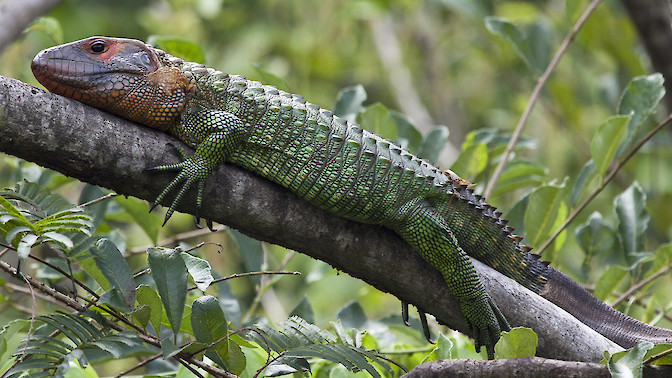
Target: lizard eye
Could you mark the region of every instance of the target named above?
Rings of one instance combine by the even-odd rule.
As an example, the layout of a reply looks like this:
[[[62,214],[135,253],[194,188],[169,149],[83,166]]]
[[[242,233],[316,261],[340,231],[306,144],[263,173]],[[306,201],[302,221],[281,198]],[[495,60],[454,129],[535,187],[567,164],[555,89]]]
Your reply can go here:
[[[108,50],[108,45],[105,41],[101,40],[95,40],[90,44],[89,48],[91,52],[99,54],[104,52]]]

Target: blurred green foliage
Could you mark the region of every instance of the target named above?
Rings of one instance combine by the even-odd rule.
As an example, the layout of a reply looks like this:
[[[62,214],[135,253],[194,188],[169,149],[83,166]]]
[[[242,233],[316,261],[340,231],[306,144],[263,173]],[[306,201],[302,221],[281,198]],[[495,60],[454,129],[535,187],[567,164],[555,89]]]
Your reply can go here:
[[[375,0],[342,1],[336,0],[173,0],[151,1],[123,0],[66,0],[32,26],[0,56],[0,74],[37,85],[30,71],[29,61],[40,49],[97,34],[151,40],[165,48],[227,72],[282,86],[326,108],[336,108],[413,150],[451,169],[483,190],[528,100],[536,80],[588,1],[584,0],[549,1]],[[628,17],[616,2],[603,2],[587,22],[552,75],[489,202],[501,208],[520,232],[530,231],[526,241],[538,246],[599,183],[614,161],[665,115],[658,107],[660,78],[649,74],[648,62]],[[307,257],[233,233],[218,233],[180,240],[185,248],[202,241],[213,242],[197,252],[219,276],[262,269],[300,271],[303,275],[237,278],[209,289],[219,300],[234,328],[262,319],[281,321],[293,313],[324,327],[337,318],[346,326],[369,330],[363,345],[394,352],[394,358],[410,368],[425,359],[474,356],[472,343],[458,336],[442,337],[436,348],[425,343],[417,328],[403,328],[398,315],[399,301]],[[670,158],[670,132],[662,131],[643,148],[555,242],[544,257],[580,282],[595,283],[600,297],[608,299],[671,263],[668,243],[672,234],[672,173],[666,163]],[[126,257],[134,273],[147,266],[146,247],[192,228],[190,216],[177,216],[162,230],[160,216],[147,215],[142,200],[115,198],[92,207],[97,234],[107,236]],[[0,155],[0,187],[11,186],[25,178],[45,186],[80,204],[103,195],[103,191],[6,155]],[[672,305],[669,274],[658,278],[620,310],[667,327],[672,324],[661,312]],[[22,294],[2,287],[0,294],[0,324],[31,312],[10,303]],[[129,362],[103,364],[98,374],[114,374],[129,366]],[[643,104],[622,100],[625,88],[643,96]],[[49,270],[37,268],[36,277],[65,284]],[[338,367],[314,364],[314,374],[336,374]],[[263,364],[263,357],[245,349],[248,361]],[[54,312],[49,303],[39,303],[39,313]],[[421,112],[408,106],[412,99],[422,106]],[[446,150],[437,151],[448,134]],[[398,45],[399,59],[389,54]],[[403,349],[416,349],[421,352],[403,354]],[[636,115],[630,117],[628,106],[636,108]],[[643,226],[633,231],[628,222]],[[152,284],[142,276],[136,282]]]

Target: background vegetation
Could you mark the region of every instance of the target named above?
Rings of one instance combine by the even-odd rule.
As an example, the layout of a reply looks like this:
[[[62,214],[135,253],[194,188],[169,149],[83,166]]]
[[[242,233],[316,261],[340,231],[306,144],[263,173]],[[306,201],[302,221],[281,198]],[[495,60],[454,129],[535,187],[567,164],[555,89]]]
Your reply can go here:
[[[29,66],[30,59],[42,48],[96,34],[147,40],[150,36],[212,67],[278,85],[326,108],[334,108],[340,90],[360,83],[366,92],[365,112],[388,111],[372,104],[380,103],[407,116],[430,141],[440,140],[447,125],[450,135],[444,151],[433,159],[484,190],[536,83],[563,39],[586,7],[589,1],[461,1],[457,0],[281,1],[170,0],[146,2],[133,0],[97,1],[71,0],[62,2],[47,17],[39,20],[0,56],[0,74],[37,85]],[[650,64],[629,18],[617,1],[605,1],[597,7],[553,72],[514,151],[513,160],[488,199],[501,209],[534,248],[539,248],[557,226],[596,188],[612,162],[610,158],[588,180],[584,166],[601,149],[593,146],[600,128],[620,131],[611,116],[625,110],[620,97],[634,77],[651,73]],[[106,235],[125,254],[134,273],[147,266],[146,248],[174,237],[186,248],[201,241],[210,242],[197,251],[220,276],[259,270],[299,271],[301,275],[236,278],[219,285],[216,290],[228,318],[237,328],[261,319],[283,321],[292,312],[326,329],[338,318],[344,326],[365,329],[372,338],[368,342],[411,368],[432,351],[419,332],[400,326],[398,301],[319,262],[275,246],[258,243],[235,232],[186,234],[193,229],[190,216],[175,217],[162,229],[160,215],[146,215],[146,204],[131,198],[115,198],[96,210],[95,233]],[[672,175],[668,169],[670,132],[662,130],[636,154],[543,255],[559,269],[592,288],[597,281],[598,296],[613,302],[623,291],[670,265],[669,241],[672,228]],[[0,155],[0,187],[10,187],[24,179],[38,182],[77,204],[96,197],[104,192],[9,156]],[[672,304],[670,275],[658,275],[640,291],[619,299],[619,308],[645,321],[671,326],[665,314]],[[31,296],[17,281],[4,281],[0,293],[0,325],[18,318],[27,318],[33,313]],[[643,118],[629,144],[624,133],[608,137],[611,146],[631,146],[667,114],[661,108],[649,118],[646,104],[633,107]],[[66,291],[69,282],[44,266],[27,262],[21,269]],[[414,131],[384,127],[377,130],[419,152],[424,147]],[[645,93],[653,107],[660,100],[661,77],[649,76],[632,90]],[[475,357],[470,341],[443,329],[455,345],[452,357]],[[100,365],[99,374],[113,374],[133,365],[132,360]],[[54,313],[54,304],[38,300],[37,314]],[[52,259],[55,251],[42,247],[31,252]],[[149,371],[161,372],[177,368],[156,363]],[[322,373],[336,375],[340,368],[326,364]],[[630,148],[623,147],[613,157],[620,160]],[[528,204],[540,207],[525,213]],[[541,222],[548,227],[529,230]],[[176,38],[195,44],[177,44]],[[630,120],[622,120],[623,131]]]

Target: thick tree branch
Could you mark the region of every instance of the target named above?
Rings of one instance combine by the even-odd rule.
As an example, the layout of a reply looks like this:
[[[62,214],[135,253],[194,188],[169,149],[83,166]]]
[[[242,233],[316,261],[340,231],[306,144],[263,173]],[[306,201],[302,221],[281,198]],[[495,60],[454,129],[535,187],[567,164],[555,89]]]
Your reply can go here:
[[[490,361],[485,361],[461,359],[455,359],[432,361],[419,365],[408,373],[404,378],[438,378],[459,376],[464,377],[495,378],[516,378],[535,377],[556,378],[572,377],[579,378],[583,377],[590,378],[607,377],[611,376],[606,365],[591,363],[546,359],[535,357],[527,358],[505,359]],[[670,372],[667,366],[644,366],[644,376],[648,378],[659,377],[668,377]]]
[[[665,79],[665,87],[667,91],[665,98],[665,103],[668,109],[672,110],[672,29],[671,21],[672,3],[668,0],[621,0],[636,28],[651,61],[653,70],[662,74]]]
[[[34,19],[48,11],[62,0],[0,0],[0,25],[3,25],[0,29],[0,52],[19,36],[23,31]]]
[[[326,262],[334,267],[415,305],[434,315],[440,322],[465,333],[470,333],[458,306],[439,273],[426,263],[393,233],[381,227],[360,224],[337,217],[313,207],[284,189],[235,166],[225,164],[206,183],[205,200],[202,216],[230,226],[258,239],[285,246]],[[126,121],[98,110],[17,81],[0,77],[0,150],[85,181],[115,190],[120,193],[152,201],[172,178],[171,174],[144,172],[145,168],[177,160],[167,146],[168,142],[182,145],[169,135]],[[533,328],[539,335],[538,356],[598,362],[604,349],[615,351],[619,348],[554,305],[484,265],[475,261],[476,268],[494,300],[513,325],[522,325]],[[179,211],[193,212],[194,193],[182,201]]]

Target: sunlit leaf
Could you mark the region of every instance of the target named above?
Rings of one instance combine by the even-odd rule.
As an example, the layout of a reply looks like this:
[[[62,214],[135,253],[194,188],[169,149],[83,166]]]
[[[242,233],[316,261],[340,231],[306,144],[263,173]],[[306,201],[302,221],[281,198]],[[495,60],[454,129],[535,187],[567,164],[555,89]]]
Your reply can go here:
[[[660,72],[646,76],[638,76],[631,80],[624,92],[620,100],[618,107],[618,114],[625,116],[631,115],[626,138],[619,150],[618,156],[622,155],[625,149],[638,129],[655,109],[665,94],[664,79]]]
[[[449,133],[449,129],[445,126],[440,125],[432,129],[425,139],[424,139],[422,147],[418,154],[421,158],[434,162],[438,161],[439,156],[445,145],[448,139]]]
[[[360,123],[363,128],[383,137],[390,140],[395,140],[397,136],[396,124],[393,119],[388,109],[380,103],[377,103],[365,108],[364,112],[360,113]]]
[[[185,252],[181,253],[188,271],[197,287],[202,291],[205,292],[214,279],[212,275],[212,270],[210,264],[206,260],[193,256]]]
[[[613,162],[619,148],[626,136],[627,130],[627,126],[630,121],[630,116],[615,116],[610,118],[604,123],[600,125],[591,143],[590,149],[596,172],[603,181],[606,171]]]
[[[527,239],[532,247],[536,247],[540,246],[544,240],[550,236],[556,229],[557,224],[564,220],[562,214],[566,214],[566,206],[563,201],[565,189],[564,185],[560,186],[555,186],[547,185],[538,188],[530,194],[529,202],[526,209],[524,222]]]
[[[646,341],[639,341],[636,346],[631,349],[619,359],[616,361],[611,357],[607,363],[607,366],[612,377],[619,378],[631,377],[632,378],[641,378],[643,375],[643,359],[649,349],[653,348],[653,343]]]
[[[503,332],[501,337],[495,346],[495,358],[509,358],[530,357],[535,355],[538,342],[538,338],[536,334],[532,329],[523,327],[516,327],[507,332]]]
[[[367,97],[366,91],[362,85],[354,85],[356,86],[347,87],[340,90],[337,95],[337,101],[333,109],[334,114],[351,122],[355,122],[358,115],[364,109],[363,104]]]

